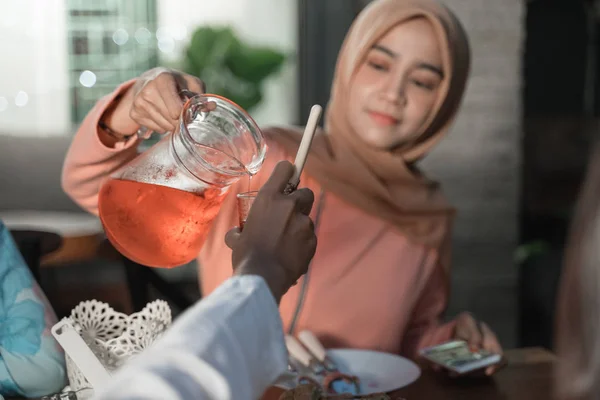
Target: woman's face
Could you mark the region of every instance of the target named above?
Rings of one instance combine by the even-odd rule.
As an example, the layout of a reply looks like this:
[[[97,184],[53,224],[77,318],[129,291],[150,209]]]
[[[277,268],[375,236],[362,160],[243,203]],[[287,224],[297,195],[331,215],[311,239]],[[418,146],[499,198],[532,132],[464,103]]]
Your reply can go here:
[[[350,84],[350,114],[348,118],[353,129],[365,142],[376,148],[383,150],[391,150],[412,139],[422,131],[423,126],[430,114],[437,99],[439,88],[444,78],[440,46],[432,26],[425,18],[416,18],[400,24],[393,28],[370,49]]]

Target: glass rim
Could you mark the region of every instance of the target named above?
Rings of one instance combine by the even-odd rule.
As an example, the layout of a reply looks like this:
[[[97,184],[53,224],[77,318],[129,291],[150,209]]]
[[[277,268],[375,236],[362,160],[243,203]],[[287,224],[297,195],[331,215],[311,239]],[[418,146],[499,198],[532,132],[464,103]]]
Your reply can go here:
[[[180,134],[189,146],[198,146],[215,151],[225,156],[236,164],[241,168],[227,168],[229,169],[216,168],[207,164],[201,157],[197,157],[201,163],[210,170],[214,170],[223,175],[230,176],[242,176],[249,173],[253,174],[257,172],[263,164],[267,149],[266,141],[261,129],[256,122],[247,111],[231,100],[219,95],[208,93],[199,93],[187,98],[183,106],[179,123],[181,125]],[[233,156],[213,147],[200,143],[191,136],[188,126],[193,120],[190,120],[188,111],[192,106],[211,101],[215,102],[218,106],[222,106],[223,112],[236,119],[240,120],[248,133],[252,138],[253,143],[256,147],[254,157],[252,157],[257,159],[248,165],[239,160]],[[239,127],[235,128],[239,131]]]
[[[240,112],[254,124],[260,132],[260,129],[250,114],[243,108],[233,101],[228,98],[216,94],[210,93],[197,93],[192,96],[187,97],[187,98],[183,105],[183,108],[186,109],[194,103],[199,102],[206,100],[210,101],[213,100],[220,100],[224,102],[229,104],[235,108],[239,109]]]
[[[238,193],[237,196],[238,199],[247,199],[256,197],[258,195],[259,191],[247,191],[249,192]]]

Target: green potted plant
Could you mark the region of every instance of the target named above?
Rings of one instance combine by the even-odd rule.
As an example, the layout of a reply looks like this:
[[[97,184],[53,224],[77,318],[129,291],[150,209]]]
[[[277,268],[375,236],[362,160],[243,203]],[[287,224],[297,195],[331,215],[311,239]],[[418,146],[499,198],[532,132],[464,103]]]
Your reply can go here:
[[[195,30],[181,60],[166,66],[182,70],[187,73],[201,78],[205,83],[209,93],[220,95],[231,100],[250,113],[263,99],[263,85],[266,79],[278,72],[288,57],[278,50],[263,46],[254,46],[244,42],[237,36],[231,27],[224,27],[202,26]],[[155,133],[142,144],[142,150],[153,145],[161,139],[160,135]]]
[[[183,61],[183,70],[187,73],[201,78],[206,84],[208,92],[226,97],[236,103],[249,112],[263,100],[263,81],[280,70],[286,59],[286,55],[275,49],[263,46],[253,46],[240,39],[230,27],[218,27],[204,26],[196,29],[186,50]]]

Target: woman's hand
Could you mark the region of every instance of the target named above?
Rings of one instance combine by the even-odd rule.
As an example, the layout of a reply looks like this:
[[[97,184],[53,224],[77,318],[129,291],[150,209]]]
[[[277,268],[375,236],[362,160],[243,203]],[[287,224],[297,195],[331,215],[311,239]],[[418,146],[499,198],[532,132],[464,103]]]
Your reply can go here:
[[[133,134],[142,126],[159,133],[173,131],[177,125],[184,101],[180,93],[183,89],[193,93],[204,93],[205,89],[204,83],[198,78],[181,72],[165,68],[155,68],[144,73],[140,76],[132,87],[128,89],[114,105],[112,109],[103,116],[103,121],[112,132],[120,134],[124,136]]]
[[[489,326],[483,322],[478,320],[470,313],[464,312],[459,315],[456,320],[456,325],[454,335],[454,339],[464,340],[475,350],[483,349],[493,353],[502,355],[502,348],[496,336]],[[485,373],[487,375],[491,375],[498,369],[499,365],[496,365],[486,368]]]

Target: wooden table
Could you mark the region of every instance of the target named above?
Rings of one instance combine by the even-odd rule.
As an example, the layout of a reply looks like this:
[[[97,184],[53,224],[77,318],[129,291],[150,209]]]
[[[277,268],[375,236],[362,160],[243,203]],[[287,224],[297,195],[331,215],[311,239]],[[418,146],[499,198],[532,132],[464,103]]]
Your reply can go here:
[[[537,348],[506,351],[506,357],[509,364],[490,378],[474,378],[452,379],[427,371],[414,383],[393,393],[392,398],[420,399],[459,400],[481,399],[490,400],[515,400],[546,399],[552,398],[554,356],[545,350]]]
[[[465,378],[459,379],[446,377],[440,374],[424,370],[421,377],[411,385],[390,394],[391,399],[422,400],[517,400],[552,399],[553,365],[555,361],[555,356],[545,350],[538,348],[508,350],[505,355],[509,364],[492,377],[480,378]],[[280,389],[270,389],[262,400],[277,400],[282,391]]]
[[[508,350],[505,354],[509,364],[490,378],[478,378],[460,379],[444,378],[440,374],[424,371],[421,377],[415,382],[407,387],[391,393],[391,399],[422,400],[523,400],[552,399],[553,366],[556,360],[554,355],[545,350],[538,348]],[[277,400],[282,392],[282,389],[271,389],[264,395],[263,400]],[[6,400],[26,400],[22,398],[6,398]]]

